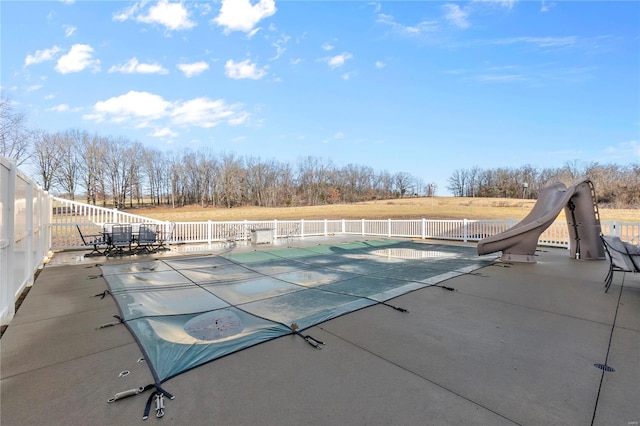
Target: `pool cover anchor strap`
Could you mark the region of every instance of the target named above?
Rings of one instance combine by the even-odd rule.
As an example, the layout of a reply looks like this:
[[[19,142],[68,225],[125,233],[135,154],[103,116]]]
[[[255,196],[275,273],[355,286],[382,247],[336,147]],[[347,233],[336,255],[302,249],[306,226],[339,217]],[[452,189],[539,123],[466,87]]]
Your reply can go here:
[[[385,302],[380,302],[382,305],[390,307],[400,312],[404,313],[408,313],[409,311],[406,309],[401,307],[395,306]]]
[[[126,398],[132,396],[134,396],[144,391],[145,391],[145,387],[138,387],[140,388],[136,388],[116,393],[113,398],[108,399],[107,403],[112,403],[118,400]]]
[[[116,315],[112,316],[118,320],[118,321],[102,324],[95,328],[97,330],[110,327],[123,323],[124,321],[120,316]]]
[[[100,293],[99,293],[90,297],[101,297],[99,298],[103,299],[105,298],[107,294],[111,294],[111,293],[108,289]]]
[[[302,337],[306,342],[315,348],[319,350],[323,348],[319,345],[325,345],[325,343],[321,341],[316,339],[309,335],[304,335],[301,333],[297,331],[295,331],[295,333]]]
[[[299,327],[297,323],[294,323],[289,326],[293,333],[303,338],[306,342],[312,346],[317,349],[321,349],[323,348],[319,345],[325,345],[325,343],[317,339],[316,339],[309,335],[304,335],[300,332],[298,330]]]
[[[155,400],[156,404],[156,417],[160,418],[164,416],[164,398],[165,396],[171,400],[175,399],[175,396],[174,396],[162,388],[158,383],[154,385],[149,385],[144,388],[148,389],[153,387],[157,390],[151,394],[148,399],[146,404],[145,409],[143,416],[143,420],[147,420],[149,416],[151,409],[152,402]]]

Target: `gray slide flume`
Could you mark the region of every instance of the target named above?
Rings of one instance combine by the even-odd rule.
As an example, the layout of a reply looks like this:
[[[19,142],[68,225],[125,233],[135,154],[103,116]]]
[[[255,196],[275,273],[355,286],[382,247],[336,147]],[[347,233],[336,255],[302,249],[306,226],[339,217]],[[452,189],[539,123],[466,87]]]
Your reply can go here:
[[[536,249],[540,235],[552,224],[564,208],[566,214],[570,243],[570,254],[573,258],[587,260],[604,259],[604,248],[600,238],[601,226],[593,184],[589,179],[568,187],[562,183],[556,183],[546,186],[542,191],[533,208],[528,215],[514,226],[506,231],[480,240],[477,246],[478,254],[482,255],[502,251],[501,260],[505,261],[533,263]]]

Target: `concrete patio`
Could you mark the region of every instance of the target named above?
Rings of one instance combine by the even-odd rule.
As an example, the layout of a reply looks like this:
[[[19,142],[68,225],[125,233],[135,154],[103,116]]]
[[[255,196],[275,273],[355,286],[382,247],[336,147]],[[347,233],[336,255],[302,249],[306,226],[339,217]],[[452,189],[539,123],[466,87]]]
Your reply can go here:
[[[206,364],[167,381],[163,387],[176,398],[166,401],[165,416],[157,420],[153,410],[146,423],[166,422],[179,425],[415,425],[420,424],[637,425],[640,418],[640,275],[616,273],[610,291],[605,294],[603,281],[608,269],[608,261],[578,261],[570,258],[567,249],[539,249],[536,264],[495,264],[441,283],[455,291],[432,286],[395,298],[393,304],[410,310],[405,314],[379,304],[309,328],[306,332],[327,345],[318,351],[295,335],[278,338]],[[0,423],[4,425],[126,425],[143,423],[142,415],[149,392],[110,403],[106,402],[117,393],[154,382],[132,335],[122,324],[96,330],[99,325],[112,322],[118,312],[112,297],[91,297],[107,289],[96,263],[132,262],[160,257],[201,255],[182,249],[165,253],[119,259],[83,258],[80,252],[56,253],[36,281],[1,340]],[[250,246],[237,245],[234,250],[274,249],[272,245]],[[225,251],[225,246],[200,248],[213,255]],[[299,239],[292,244],[320,244],[323,239]],[[594,364],[605,364],[616,370],[607,373]]]

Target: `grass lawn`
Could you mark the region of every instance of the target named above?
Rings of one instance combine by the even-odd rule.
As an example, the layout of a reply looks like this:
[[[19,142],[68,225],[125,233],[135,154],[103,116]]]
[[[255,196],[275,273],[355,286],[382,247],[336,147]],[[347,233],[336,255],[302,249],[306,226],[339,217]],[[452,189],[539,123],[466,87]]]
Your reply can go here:
[[[175,208],[167,207],[155,207],[132,209],[127,209],[128,212],[162,220],[189,222],[206,221],[262,220],[327,219],[413,219],[419,218],[434,219],[502,219],[508,218],[521,219],[534,207],[535,200],[502,199],[501,198],[418,197],[387,200],[380,200],[350,204],[339,204],[316,206],[270,208],[264,207],[243,207],[235,208],[203,207],[196,205]],[[612,209],[600,208],[601,221],[616,220],[626,222],[640,222],[640,209]],[[559,222],[565,220],[564,211],[558,217]]]

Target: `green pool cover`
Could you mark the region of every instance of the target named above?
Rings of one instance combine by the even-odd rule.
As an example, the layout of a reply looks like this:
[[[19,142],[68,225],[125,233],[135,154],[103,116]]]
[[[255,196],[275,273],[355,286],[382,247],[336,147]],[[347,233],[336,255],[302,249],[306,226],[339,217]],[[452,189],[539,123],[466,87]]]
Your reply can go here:
[[[187,370],[248,347],[285,335],[300,331],[344,314],[383,302],[411,291],[430,286],[457,275],[470,272],[489,263],[475,254],[475,247],[471,248],[406,241],[377,240],[339,244],[245,252],[230,252],[220,255],[102,266],[102,271],[120,311],[121,317],[141,347],[157,385]]]

